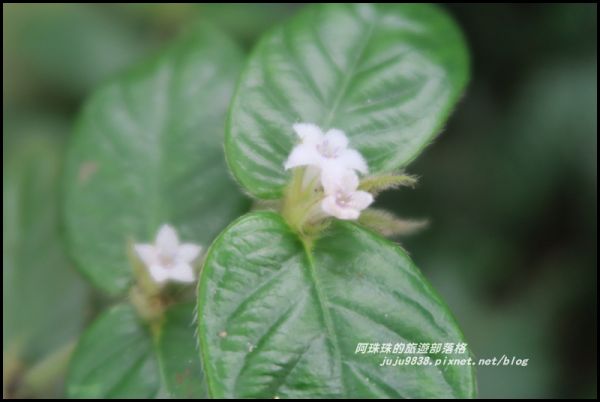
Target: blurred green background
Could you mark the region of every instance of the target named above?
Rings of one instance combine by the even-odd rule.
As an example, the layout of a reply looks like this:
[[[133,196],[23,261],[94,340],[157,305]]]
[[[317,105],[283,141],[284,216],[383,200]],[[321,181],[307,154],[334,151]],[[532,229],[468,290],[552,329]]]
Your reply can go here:
[[[452,5],[446,7],[462,26],[472,51],[472,80],[465,95],[441,136],[408,170],[422,178],[417,189],[385,193],[377,202],[401,216],[430,219],[428,229],[401,241],[453,310],[476,357],[516,356],[530,359],[527,367],[478,368],[480,397],[596,397],[597,293],[596,283],[597,145],[597,5]],[[80,330],[106,301],[90,290],[73,269],[62,247],[59,215],[61,162],[72,121],[82,101],[95,86],[154,51],[199,18],[207,20],[229,32],[247,50],[264,30],[293,14],[298,5],[282,4],[162,5],[72,5],[3,5],[3,388],[5,396],[61,395],[61,380],[47,374],[64,365]]]

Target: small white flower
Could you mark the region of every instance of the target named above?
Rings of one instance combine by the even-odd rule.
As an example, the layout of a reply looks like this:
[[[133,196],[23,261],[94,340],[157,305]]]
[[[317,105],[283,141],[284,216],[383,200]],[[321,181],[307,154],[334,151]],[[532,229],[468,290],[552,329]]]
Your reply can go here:
[[[155,282],[161,284],[167,281],[174,281],[188,283],[194,282],[195,278],[194,272],[191,263],[199,254],[202,248],[194,244],[180,244],[178,238],[176,231],[170,226],[166,224],[159,229],[154,244],[136,244],[134,247],[137,254],[148,269],[151,276]]]
[[[372,195],[368,192],[357,190],[359,182],[358,178],[355,173],[351,171],[347,171],[343,176],[335,189],[330,188],[325,197],[321,202],[321,208],[325,214],[344,220],[356,220],[360,216],[360,212],[368,207],[374,200]]]
[[[348,140],[344,132],[334,128],[329,130],[324,134],[318,126],[308,123],[299,123],[292,125],[295,131],[301,139],[301,143],[295,146],[284,165],[285,170],[301,166],[314,166],[320,169],[322,186],[326,189],[336,187],[347,170],[356,171],[363,173],[368,173],[368,166],[361,154],[356,150],[348,148]]]

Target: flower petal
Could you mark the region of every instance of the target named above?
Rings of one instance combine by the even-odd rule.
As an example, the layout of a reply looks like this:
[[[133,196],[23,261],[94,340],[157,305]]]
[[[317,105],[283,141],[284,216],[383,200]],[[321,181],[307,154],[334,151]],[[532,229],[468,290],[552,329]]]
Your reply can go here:
[[[364,174],[368,173],[368,166],[365,160],[361,154],[357,151],[353,149],[345,149],[340,155],[337,159],[339,160],[342,165],[349,169],[352,169],[360,172]]]
[[[325,193],[330,195],[334,195],[340,190],[342,178],[337,171],[329,169],[327,170],[321,170],[321,184],[323,187]]]
[[[357,191],[352,194],[350,202],[350,207],[359,211],[363,210],[373,203],[374,199],[371,193],[363,191]]]
[[[343,220],[355,220],[359,218],[360,214],[360,212],[351,208],[343,208],[338,215],[337,218]]]
[[[335,160],[327,160],[322,163],[321,179],[321,183],[324,189],[327,194],[334,194],[341,191],[342,192],[347,193],[355,191],[358,187],[359,181],[358,177],[354,171],[347,169]]]
[[[155,282],[159,284],[163,283],[167,281],[169,277],[169,273],[167,269],[162,266],[157,264],[154,264],[149,267],[149,271],[150,275]]]
[[[303,144],[299,144],[293,149],[288,158],[284,164],[284,167],[286,170],[300,166],[309,165],[319,165],[320,157],[315,147],[309,145]]]
[[[354,171],[350,170],[345,170],[341,176],[341,188],[344,193],[350,193],[356,191],[359,185],[359,179],[357,175]]]
[[[341,207],[337,204],[335,196],[331,195],[324,198],[320,205],[322,209],[327,215],[336,217],[336,218],[344,220],[354,220],[358,218],[360,214],[359,211],[355,210],[351,208],[347,208]]]
[[[177,234],[174,228],[167,224],[164,224],[160,229],[157,235],[156,240],[156,245],[159,250],[159,252],[168,254],[173,256],[177,251],[178,243],[179,243]]]
[[[341,150],[346,149],[348,145],[348,139],[344,132],[338,129],[333,128],[329,129],[325,135],[324,140],[328,142],[329,145],[333,148]]]
[[[297,123],[292,126],[294,130],[301,139],[303,144],[310,145],[315,145],[323,140],[323,135],[322,131],[317,125],[310,123]]]
[[[190,243],[179,245],[177,253],[177,261],[185,263],[189,263],[196,259],[200,253],[203,247]]]
[[[309,186],[314,186],[316,182],[319,178],[321,173],[319,167],[312,165],[310,165],[305,168],[302,181],[302,188],[305,189]]]
[[[191,265],[187,264],[177,264],[176,266],[170,269],[168,273],[171,280],[186,283],[190,283],[195,281],[195,277],[193,269]]]
[[[145,244],[135,244],[134,249],[136,253],[144,264],[149,267],[156,263],[158,258],[157,250],[153,245]]]
[[[327,215],[332,216],[336,216],[338,212],[338,205],[336,204],[336,200],[334,195],[329,195],[324,198],[321,203],[321,208]]]

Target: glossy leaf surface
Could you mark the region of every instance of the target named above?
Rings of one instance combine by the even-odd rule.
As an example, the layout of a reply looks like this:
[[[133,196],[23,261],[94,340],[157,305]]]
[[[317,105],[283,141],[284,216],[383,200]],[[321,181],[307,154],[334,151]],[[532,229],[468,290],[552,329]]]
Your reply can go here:
[[[99,317],[85,333],[78,345],[71,364],[67,387],[69,398],[162,398],[166,397],[187,398],[201,398],[206,396],[204,377],[193,334],[194,330],[192,326],[193,305],[182,305],[171,308],[165,316],[164,320],[155,332],[142,323],[131,306],[123,304],[116,306]]]
[[[463,338],[449,311],[402,249],[390,242],[351,223],[336,222],[310,249],[291,231],[279,215],[267,212],[245,215],[229,227],[214,243],[207,257],[199,287],[199,335],[210,395],[214,397],[280,397],[423,398],[446,397],[474,397],[474,373],[470,366],[434,366],[435,359],[444,357],[441,353],[419,354],[431,358],[431,364],[389,367],[379,367],[384,357],[405,357],[410,355],[385,353],[357,353],[358,343],[461,343]],[[469,358],[468,352],[464,354],[444,356]]]
[[[290,21],[266,34],[256,47],[248,62],[237,89],[229,116],[226,143],[226,153],[229,165],[239,182],[252,194],[261,198],[279,198],[288,177],[282,166],[297,139],[292,129],[293,123],[302,122],[316,123],[324,129],[337,128],[344,130],[350,139],[350,144],[365,156],[373,173],[384,172],[403,167],[416,157],[440,130],[463,90],[468,78],[468,58],[465,43],[458,28],[445,12],[435,6],[420,4],[326,4],[307,7]]]
[[[132,242],[151,243],[160,225],[167,223],[176,226],[182,240],[207,245],[220,230],[246,208],[247,203],[230,178],[224,162],[222,146],[225,115],[242,55],[229,39],[209,28],[200,28],[177,43],[157,57],[97,91],[86,104],[81,114],[68,159],[65,208],[69,245],[80,269],[101,289],[114,294],[124,292],[132,279],[127,253]]]

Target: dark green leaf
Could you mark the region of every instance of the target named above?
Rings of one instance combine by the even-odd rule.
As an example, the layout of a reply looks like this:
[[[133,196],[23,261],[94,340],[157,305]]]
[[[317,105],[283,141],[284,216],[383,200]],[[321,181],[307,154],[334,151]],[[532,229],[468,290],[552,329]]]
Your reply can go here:
[[[80,268],[99,287],[111,293],[118,293],[127,288],[132,274],[127,259],[127,244],[134,241],[148,242],[153,239],[159,226],[165,223],[174,224],[183,239],[207,245],[222,228],[246,208],[247,203],[227,173],[222,152],[224,117],[241,59],[240,52],[229,39],[211,29],[202,28],[180,41],[156,58],[96,92],[87,103],[80,116],[68,161],[66,191],[66,217],[69,245]]]
[[[130,22],[123,19],[103,5],[78,4],[38,4],[33,7],[28,4],[11,4],[2,9],[6,13],[5,20],[7,72],[8,81],[12,86],[15,82],[21,85],[21,91],[35,95],[43,88],[47,88],[71,95],[82,95],[119,70],[133,63],[150,50],[148,36]],[[15,88],[15,96],[24,96]]]
[[[256,48],[242,76],[231,108],[226,140],[226,154],[230,167],[241,184],[252,194],[261,198],[278,198],[288,177],[281,166],[297,140],[291,125],[297,122],[312,122],[326,129],[333,127],[343,129],[349,136],[351,145],[363,153],[373,173],[386,172],[405,166],[418,155],[440,129],[460,95],[468,79],[468,57],[462,35],[451,19],[437,7],[423,4],[327,4],[309,7],[289,22],[266,35]]]
[[[448,397],[473,397],[475,393],[474,374],[470,366],[412,366],[380,367],[384,354],[355,354],[358,342],[421,343],[462,342],[463,337],[449,311],[402,249],[390,242],[350,223],[337,222],[309,248],[292,232],[279,215],[268,211],[244,216],[229,227],[215,242],[208,253],[199,288],[199,335],[210,395],[214,397],[300,397],[350,397],[355,398],[396,397],[419,398]],[[467,358],[469,354],[449,356]]]
[[[28,366],[75,339],[83,324],[85,318],[87,293],[85,284],[73,269],[63,250],[59,229],[59,215],[58,194],[62,142],[36,135],[29,135],[28,139],[21,139],[11,146],[11,153],[3,165],[3,343],[5,365],[10,358],[18,360],[18,364]]]
[[[194,330],[192,325],[193,305],[182,305],[173,307],[166,313],[164,320],[155,332],[142,323],[130,305],[118,305],[99,317],[83,336],[72,359],[67,387],[68,396],[74,398],[151,398],[164,397],[187,398],[200,398],[206,396],[204,377],[194,337]]]

